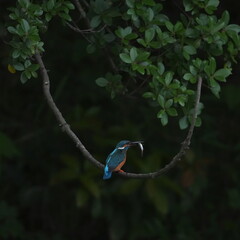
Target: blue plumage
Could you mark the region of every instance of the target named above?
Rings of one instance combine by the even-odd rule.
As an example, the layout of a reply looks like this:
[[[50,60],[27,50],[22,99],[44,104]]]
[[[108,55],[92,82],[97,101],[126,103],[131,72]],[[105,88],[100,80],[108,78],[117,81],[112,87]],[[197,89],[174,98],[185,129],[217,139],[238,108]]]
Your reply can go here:
[[[104,169],[104,172],[103,179],[107,179],[111,178],[112,174],[112,172],[117,171],[122,171],[121,168],[124,164],[126,160],[126,153],[130,146],[136,145],[137,144],[141,144],[141,142],[131,142],[127,140],[123,140],[117,144],[115,148],[109,155],[106,160],[106,165]]]
[[[109,170],[108,166],[106,165],[104,169],[104,173],[103,178],[105,180],[111,178],[112,172],[110,171]]]

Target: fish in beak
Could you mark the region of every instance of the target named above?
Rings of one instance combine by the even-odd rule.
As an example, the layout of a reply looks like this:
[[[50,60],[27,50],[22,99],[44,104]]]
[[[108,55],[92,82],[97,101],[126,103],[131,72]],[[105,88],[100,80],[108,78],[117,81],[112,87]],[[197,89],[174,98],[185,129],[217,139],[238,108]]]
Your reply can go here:
[[[143,149],[144,151],[143,145],[143,141],[134,141],[136,142],[131,142],[130,141],[129,146],[133,146],[138,145],[140,147],[141,151],[141,156],[143,156]]]

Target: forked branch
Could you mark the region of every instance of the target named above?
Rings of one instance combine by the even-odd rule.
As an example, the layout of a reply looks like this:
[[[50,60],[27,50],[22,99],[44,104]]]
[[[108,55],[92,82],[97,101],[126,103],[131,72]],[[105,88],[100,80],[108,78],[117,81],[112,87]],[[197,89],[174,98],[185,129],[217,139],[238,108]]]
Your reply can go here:
[[[46,98],[48,104],[51,110],[54,114],[63,132],[65,132],[72,140],[76,146],[89,161],[99,168],[103,169],[105,165],[101,163],[93,157],[73,131],[72,131],[70,127],[67,123],[62,114],[56,105],[54,101],[50,92],[50,83],[49,76],[46,69],[41,56],[37,53],[35,57],[39,65],[43,83],[43,91]],[[192,118],[192,121],[185,140],[183,142],[181,147],[179,151],[173,158],[170,163],[163,168],[157,171],[148,173],[134,173],[122,172],[116,173],[124,177],[131,178],[155,178],[165,173],[176,165],[178,161],[180,161],[188,149],[190,145],[198,113],[198,109],[200,100],[202,83],[202,79],[200,76],[198,79],[196,94],[194,110]]]

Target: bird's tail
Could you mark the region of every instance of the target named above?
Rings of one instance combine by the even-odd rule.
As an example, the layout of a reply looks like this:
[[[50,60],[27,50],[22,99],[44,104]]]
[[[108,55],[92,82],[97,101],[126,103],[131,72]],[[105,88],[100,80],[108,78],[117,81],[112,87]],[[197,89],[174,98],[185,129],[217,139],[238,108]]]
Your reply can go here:
[[[104,179],[105,180],[111,178],[112,173],[113,172],[109,171],[109,169],[107,165],[104,170],[103,180]]]

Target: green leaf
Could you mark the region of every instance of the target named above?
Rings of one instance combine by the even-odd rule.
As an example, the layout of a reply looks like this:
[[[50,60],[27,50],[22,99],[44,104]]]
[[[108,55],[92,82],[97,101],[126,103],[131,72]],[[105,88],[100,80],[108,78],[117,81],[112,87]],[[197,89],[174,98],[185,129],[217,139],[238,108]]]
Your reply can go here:
[[[219,4],[219,0],[208,0],[207,5],[206,3],[206,7],[212,7],[217,8]]]
[[[25,84],[28,80],[27,75],[26,77],[25,72],[26,71],[22,72],[20,76],[20,80],[22,84]]]
[[[136,59],[138,55],[137,51],[138,50],[134,47],[130,49],[130,57],[132,62],[134,62]]]
[[[106,87],[108,84],[108,80],[102,77],[98,78],[95,80],[95,81],[98,86],[102,87]]]
[[[108,33],[103,35],[103,39],[105,39],[105,41],[109,43],[114,41],[115,39],[115,35],[111,33]]]
[[[218,98],[221,97],[219,95],[221,88],[219,84],[220,83],[217,83],[214,79],[210,79],[210,84],[212,93]]]
[[[170,21],[166,21],[165,24],[167,29],[171,32],[175,31],[174,30],[174,26]]]
[[[71,19],[70,15],[64,12],[60,12],[58,15],[63,19],[67,21],[71,21]]]
[[[52,10],[53,9],[55,4],[55,0],[49,0],[47,3],[47,8],[48,10]]]
[[[45,18],[48,23],[52,18],[52,15],[48,13],[46,13]]]
[[[143,95],[144,98],[150,98],[154,99],[155,97],[153,93],[151,92],[145,92]]]
[[[19,57],[20,55],[20,51],[18,49],[14,49],[13,54],[12,52],[12,57],[15,59]]]
[[[145,39],[146,43],[148,43],[152,41],[155,35],[155,29],[153,28],[148,28],[145,32]]]
[[[37,78],[38,75],[37,72],[33,71],[32,70],[31,75],[35,78]]]
[[[166,85],[168,86],[171,82],[173,78],[173,72],[167,72],[167,73],[164,80]]]
[[[16,20],[17,18],[16,14],[12,13],[10,15],[9,13],[9,18],[13,20]]]
[[[180,87],[180,82],[178,80],[174,79],[173,81],[169,86],[170,88],[175,89],[179,89]]]
[[[186,100],[186,96],[182,94],[178,96],[177,100],[178,102],[182,107],[185,106]]]
[[[183,24],[181,22],[177,22],[174,27],[174,32],[181,32],[183,29]]]
[[[150,8],[148,8],[147,13],[148,17],[148,21],[151,22],[152,21],[154,17],[154,13],[152,9]]]
[[[158,62],[158,72],[161,76],[164,72],[165,70],[165,67],[163,63],[162,62]]]
[[[31,66],[31,61],[30,60],[26,60],[24,63],[25,68],[27,68]]]
[[[71,2],[67,1],[66,0],[65,5],[69,8],[67,9],[74,10],[75,8],[75,7]]]
[[[123,37],[124,37],[132,33],[132,27],[129,26],[127,27],[121,30],[123,30]]]
[[[189,54],[185,51],[183,51],[183,55],[186,60],[189,61],[190,59],[190,58]]]
[[[189,124],[188,125],[188,120],[186,116],[182,117],[179,121],[179,126],[181,130],[186,129],[187,128]]]
[[[38,70],[40,66],[38,65],[40,64],[31,64],[28,68],[29,71],[33,71],[34,72]]]
[[[148,52],[140,52],[139,54],[138,52],[137,60],[138,62],[142,62],[148,60],[148,59],[150,55],[150,53]]]
[[[209,67],[210,73],[211,74],[213,74],[216,70],[216,62],[215,58],[211,57],[209,63],[209,65],[210,69]]]
[[[192,77],[193,79],[193,75],[190,73],[185,73],[183,77],[183,79],[189,81]]]
[[[24,65],[21,63],[17,63],[13,64],[14,68],[19,71],[23,71],[24,69]]]
[[[226,28],[225,26],[225,31],[233,31],[237,33],[237,35],[240,31],[240,26],[236,24],[232,24],[228,25]]]
[[[146,47],[147,45],[147,44],[144,39],[140,39],[142,38],[138,39],[137,38],[137,42],[143,46]]]
[[[195,124],[196,127],[200,127],[202,123],[202,121],[200,117],[197,117]]]
[[[190,38],[194,38],[193,39],[198,37],[200,33],[199,32],[197,29],[189,28],[187,30],[186,28],[185,35],[186,36]]]
[[[183,0],[183,4],[186,12],[190,11],[194,8],[193,1],[191,0]]]
[[[230,16],[228,11],[225,10],[222,15],[221,20],[222,21],[227,25],[228,24],[230,20]]]
[[[30,28],[29,24],[25,19],[21,19],[20,22],[20,24],[22,28],[25,33],[29,33],[28,32]]]
[[[38,9],[34,11],[34,15],[39,17],[40,16],[43,14],[43,10],[42,9]]]
[[[15,28],[11,26],[10,25],[7,29],[10,33],[15,34],[17,34],[17,32],[16,28]]]
[[[196,73],[198,73],[196,68],[192,65],[190,65],[189,69],[191,74],[195,76],[198,74]]]
[[[145,67],[140,65],[137,65],[136,71],[137,70],[140,74],[144,75],[145,73]]]
[[[165,105],[165,100],[163,96],[160,94],[159,94],[157,99],[159,104],[163,109]]]
[[[29,0],[18,0],[19,3],[22,8],[28,8],[29,6]]]
[[[230,74],[231,76],[231,69],[225,68],[224,68],[217,70],[214,74],[214,78],[220,81],[226,81],[226,76],[227,78]]]
[[[188,45],[183,47],[184,51],[190,55],[196,54],[196,50],[192,45]]]
[[[165,113],[165,109],[164,111],[163,109],[159,111],[157,115],[158,116],[156,117],[161,119],[161,122],[163,126],[167,125],[168,121],[168,116],[166,112]]]
[[[101,20],[100,16],[96,15],[98,16],[95,16],[91,19],[90,24],[91,27],[94,28],[98,27],[100,25],[101,21]]]
[[[134,2],[136,1],[132,0],[126,0],[126,3],[129,8],[134,8]]]
[[[209,14],[210,14],[214,13],[212,12],[216,10],[218,5],[219,5],[219,0],[208,0],[208,1],[205,7],[205,11]]]
[[[168,99],[165,104],[165,108],[167,109],[171,107],[173,103],[173,99]]]
[[[165,111],[161,118],[161,122],[163,126],[166,126],[168,122],[168,116],[166,112]]]
[[[132,61],[129,55],[125,53],[122,53],[119,55],[122,61],[126,63],[132,63]]]
[[[26,79],[30,79],[31,77],[31,72],[29,70],[25,70],[24,72],[26,77],[28,78]]]
[[[132,40],[137,38],[139,36],[135,33],[132,33],[128,34],[125,38],[125,40]]]
[[[166,110],[168,114],[169,115],[173,117],[178,115],[177,110],[174,108],[170,108]]]

